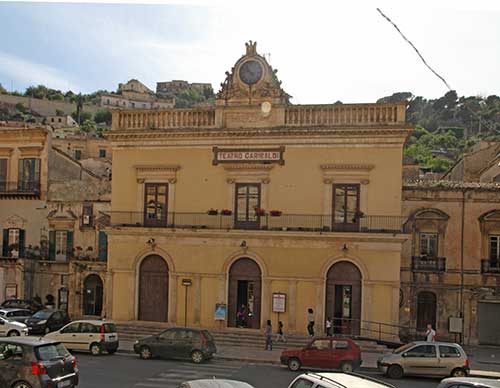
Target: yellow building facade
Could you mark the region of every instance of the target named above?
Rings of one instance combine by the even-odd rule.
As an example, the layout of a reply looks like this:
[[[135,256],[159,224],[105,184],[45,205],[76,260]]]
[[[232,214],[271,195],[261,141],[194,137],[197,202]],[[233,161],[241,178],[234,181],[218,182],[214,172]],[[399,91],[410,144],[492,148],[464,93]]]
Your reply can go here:
[[[249,42],[246,52],[226,75],[214,107],[201,109],[121,110],[113,112],[113,127],[108,135],[113,151],[112,209],[108,229],[108,273],[106,281],[107,315],[118,321],[156,321],[212,328],[224,328],[244,325],[256,329],[264,328],[266,320],[282,321],[287,332],[306,333],[308,309],[313,309],[316,331],[322,331],[327,317],[333,318],[336,332],[396,338],[398,332],[400,293],[400,259],[403,242],[408,238],[401,215],[402,149],[410,130],[405,120],[405,104],[291,105],[276,76],[276,72],[256,50],[256,44]],[[236,316],[243,304],[246,310],[244,323]]]

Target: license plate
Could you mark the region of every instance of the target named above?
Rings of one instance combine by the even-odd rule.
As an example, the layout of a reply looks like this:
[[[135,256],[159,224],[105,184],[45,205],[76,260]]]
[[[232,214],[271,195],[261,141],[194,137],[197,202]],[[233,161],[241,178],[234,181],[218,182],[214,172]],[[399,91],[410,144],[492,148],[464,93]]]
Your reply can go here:
[[[110,335],[109,338],[111,340],[113,340],[117,337],[114,335]]]
[[[63,388],[71,386],[71,380],[62,380],[64,381],[60,381],[57,386],[59,388]]]

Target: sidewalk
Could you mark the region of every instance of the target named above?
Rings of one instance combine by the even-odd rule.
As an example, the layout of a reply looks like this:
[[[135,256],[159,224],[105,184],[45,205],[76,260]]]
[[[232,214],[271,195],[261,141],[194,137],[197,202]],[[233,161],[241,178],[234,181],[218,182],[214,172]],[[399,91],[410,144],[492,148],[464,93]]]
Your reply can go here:
[[[267,351],[263,349],[244,347],[218,346],[217,352],[214,356],[215,359],[233,361],[241,361],[249,363],[260,363],[280,365],[280,360],[281,350]],[[482,348],[480,349],[467,349],[467,354],[470,350],[471,376],[480,377],[500,378],[500,363],[490,364],[485,364],[480,360],[486,360],[489,352]],[[362,360],[361,370],[372,371],[377,369],[377,361],[384,353],[368,352],[362,352]],[[133,342],[121,341],[118,353],[133,353]],[[490,358],[500,361],[500,349],[498,349],[498,360],[496,355]]]

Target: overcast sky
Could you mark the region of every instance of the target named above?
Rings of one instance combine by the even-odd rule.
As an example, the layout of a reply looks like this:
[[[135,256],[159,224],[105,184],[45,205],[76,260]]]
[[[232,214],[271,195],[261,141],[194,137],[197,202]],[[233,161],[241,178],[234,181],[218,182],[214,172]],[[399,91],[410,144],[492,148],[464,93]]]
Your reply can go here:
[[[378,98],[401,90],[431,98],[439,97],[447,91],[446,86],[423,65],[414,51],[376,10],[377,5],[394,21],[428,61],[460,95],[500,95],[500,1],[349,1],[232,1],[200,1],[164,1],[168,4],[126,4],[66,3],[0,2],[0,83],[8,89],[24,90],[29,85],[43,84],[56,89],[90,92],[100,89],[115,90],[118,84],[135,77],[154,90],[158,81],[182,79],[192,82],[211,82],[217,91],[226,71],[230,69],[245,51],[244,43],[251,39],[258,42],[257,51],[265,55],[278,73],[285,91],[292,95],[294,103],[373,102]]]

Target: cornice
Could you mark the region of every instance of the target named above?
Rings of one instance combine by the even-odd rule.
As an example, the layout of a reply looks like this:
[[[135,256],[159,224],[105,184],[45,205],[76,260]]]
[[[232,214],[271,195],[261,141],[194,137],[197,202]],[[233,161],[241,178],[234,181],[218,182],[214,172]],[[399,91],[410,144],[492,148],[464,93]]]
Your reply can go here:
[[[228,171],[237,170],[264,170],[268,171],[272,169],[275,165],[273,164],[263,164],[239,163],[241,164],[236,163],[232,164],[222,164],[221,165],[224,169]]]
[[[176,172],[181,169],[180,165],[134,165],[133,167],[135,168],[138,173],[143,172]]]
[[[367,171],[371,171],[375,166],[372,164],[338,164],[333,163],[329,164],[323,164],[319,166],[323,170],[354,170]]]

